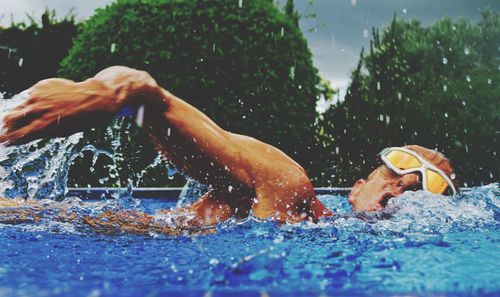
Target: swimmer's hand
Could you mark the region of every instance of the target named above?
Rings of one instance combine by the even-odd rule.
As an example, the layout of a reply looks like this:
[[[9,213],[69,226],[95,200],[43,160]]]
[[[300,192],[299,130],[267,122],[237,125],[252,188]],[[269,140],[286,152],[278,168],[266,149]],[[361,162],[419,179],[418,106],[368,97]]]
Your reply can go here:
[[[145,72],[121,66],[113,66],[102,71],[92,78],[82,82],[76,82],[69,80],[56,78],[40,81],[27,91],[28,100],[18,106],[5,117],[4,122],[5,133],[0,136],[0,143],[4,142],[8,145],[14,145],[23,144],[41,138],[67,136],[98,125],[109,120],[124,106],[146,104],[140,100],[152,100],[160,96],[161,91],[152,77]]]

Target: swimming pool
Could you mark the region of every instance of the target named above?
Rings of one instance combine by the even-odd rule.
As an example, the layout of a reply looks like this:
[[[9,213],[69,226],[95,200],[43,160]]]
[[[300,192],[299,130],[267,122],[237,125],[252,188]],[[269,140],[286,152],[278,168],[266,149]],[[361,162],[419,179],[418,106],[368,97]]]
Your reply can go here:
[[[422,192],[408,192],[390,201],[383,212],[368,214],[353,214],[343,191],[340,195],[331,195],[319,188],[320,198],[337,216],[313,224],[307,223],[279,226],[274,222],[254,220],[230,221],[218,225],[216,234],[168,237],[152,233],[147,236],[129,235],[100,235],[80,224],[59,223],[49,219],[37,223],[12,226],[0,224],[0,296],[242,296],[495,296],[500,295],[500,211],[500,192],[498,183],[476,188],[455,197],[438,196]],[[92,206],[82,207],[81,212],[125,208],[151,212],[159,208],[176,206],[179,193],[188,202],[198,196],[196,186],[187,187],[188,191],[177,190],[172,197],[161,196],[161,190],[151,197],[135,189],[136,198],[130,198],[130,191],[113,191],[108,195],[105,189],[67,191],[66,182],[71,161],[84,149],[80,143],[81,133],[68,138],[34,143],[18,147],[0,147],[0,194],[7,197],[19,197],[59,199],[76,195],[94,202]],[[15,106],[22,98],[0,102],[0,120],[10,106]],[[95,155],[106,154],[113,160],[113,154],[88,147]],[[102,194],[115,199],[103,199]]]
[[[149,296],[407,296],[498,296],[500,292],[500,242],[499,223],[500,195],[498,183],[473,189],[467,193],[454,198],[443,197],[420,192],[410,192],[390,201],[384,212],[368,215],[356,215],[351,212],[345,197],[336,195],[320,195],[321,200],[339,215],[319,223],[277,226],[274,222],[259,222],[253,219],[219,224],[216,235],[169,237],[152,234],[148,236],[126,235],[99,235],[70,224],[42,221],[38,225],[0,226],[0,296]],[[149,212],[159,207],[173,207],[176,203],[169,199],[149,199],[129,200],[127,206]],[[117,203],[111,200],[102,204]]]

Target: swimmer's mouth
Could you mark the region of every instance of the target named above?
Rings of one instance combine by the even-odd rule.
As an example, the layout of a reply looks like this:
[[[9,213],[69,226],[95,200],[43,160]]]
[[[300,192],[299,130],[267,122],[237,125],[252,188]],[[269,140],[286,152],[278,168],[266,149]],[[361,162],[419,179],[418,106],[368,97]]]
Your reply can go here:
[[[379,203],[385,209],[390,199],[394,198],[398,196],[395,196],[390,193],[386,193],[382,198]],[[413,191],[413,192],[422,190],[422,184],[423,183],[419,182],[404,189],[403,193],[409,191]]]

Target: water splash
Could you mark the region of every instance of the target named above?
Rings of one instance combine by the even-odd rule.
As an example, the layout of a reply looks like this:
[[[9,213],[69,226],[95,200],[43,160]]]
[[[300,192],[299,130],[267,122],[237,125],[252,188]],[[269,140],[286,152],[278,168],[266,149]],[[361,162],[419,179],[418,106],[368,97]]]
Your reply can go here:
[[[78,149],[78,145],[82,136],[81,132],[66,138],[58,138],[48,141],[39,140],[20,146],[6,147],[0,144],[0,195],[11,198],[18,197],[62,199],[66,191],[67,172]],[[20,103],[25,101],[27,97],[27,93],[22,93],[11,100],[5,99],[0,101],[0,122],[3,123],[3,119],[7,113]],[[2,126],[0,133],[5,129]]]
[[[84,141],[83,133],[78,133],[66,138],[57,138],[49,140],[37,140],[24,145],[8,147],[0,143],[0,196],[12,198],[20,197],[24,198],[62,200],[67,192],[68,174],[71,166],[76,159],[90,152],[92,158],[89,170],[93,172],[98,159],[103,156],[111,160],[111,164],[107,165],[107,174],[98,180],[98,184],[117,186],[128,184],[128,190],[118,196],[131,197],[132,186],[138,186],[149,169],[160,164],[163,160],[159,155],[151,164],[145,165],[144,169],[136,173],[136,183],[122,181],[119,172],[119,164],[123,163],[124,157],[121,152],[122,141],[120,131],[130,129],[131,121],[125,121],[123,117],[113,120],[111,125],[106,128],[105,138],[109,145],[110,149],[102,149],[91,143]],[[0,122],[3,126],[5,116],[14,108],[25,101],[28,97],[27,90],[11,99],[0,99]],[[143,117],[140,107],[138,112],[122,115],[127,116],[137,116],[138,124],[142,124]],[[0,133],[4,132],[4,127],[0,125]],[[173,175],[174,169],[170,169]]]
[[[183,188],[179,196],[178,202],[177,203],[177,207],[180,207],[194,202],[200,197],[205,194],[209,190],[208,186],[202,184],[195,180],[191,178],[187,178],[187,182]]]

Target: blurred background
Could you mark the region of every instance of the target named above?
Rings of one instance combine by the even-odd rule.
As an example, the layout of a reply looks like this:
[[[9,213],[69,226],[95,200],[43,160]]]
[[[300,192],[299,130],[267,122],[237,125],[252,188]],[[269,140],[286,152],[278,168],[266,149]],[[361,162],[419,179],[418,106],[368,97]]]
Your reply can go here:
[[[161,85],[202,110],[225,129],[253,136],[277,146],[303,165],[317,186],[349,186],[376,166],[376,154],[385,147],[417,144],[441,151],[451,160],[461,181],[468,187],[498,181],[500,118],[500,31],[499,0],[424,0],[420,1],[392,0],[181,0],[58,1],[13,0],[2,2],[0,9],[0,90],[7,99],[41,79],[58,76],[81,80],[92,76],[104,67],[120,64],[149,71]],[[85,132],[83,147],[91,146],[114,153],[117,167],[105,153],[95,159],[89,150],[83,150],[70,169],[69,186],[123,186],[127,183],[143,186],[182,185],[185,181],[183,176],[169,171],[167,162],[159,158],[148,137],[135,127],[132,119],[117,119],[107,127],[99,127]]]

